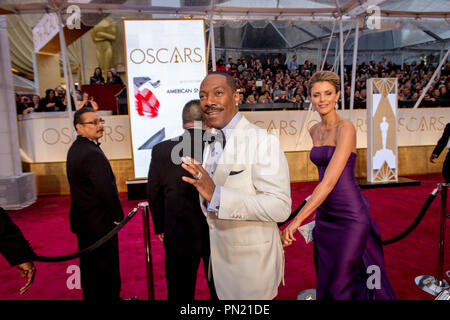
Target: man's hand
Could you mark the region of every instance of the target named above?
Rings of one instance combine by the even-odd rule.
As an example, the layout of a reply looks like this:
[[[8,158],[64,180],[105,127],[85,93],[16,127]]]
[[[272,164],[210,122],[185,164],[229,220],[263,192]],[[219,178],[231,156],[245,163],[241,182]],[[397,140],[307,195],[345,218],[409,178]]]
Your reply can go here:
[[[164,238],[164,233],[159,234],[157,235],[161,242],[163,242]]]
[[[194,178],[190,178],[183,175],[182,180],[191,184],[196,187],[198,191],[203,198],[209,202],[211,201],[215,189],[215,185],[213,181],[202,165],[195,160],[189,157],[182,157],[183,164],[182,162],[182,167],[191,174]]]
[[[36,269],[33,262],[31,260],[30,262],[26,262],[21,264],[17,266],[19,272],[23,278],[27,278],[28,280],[26,284],[19,291],[21,295],[25,293],[31,286],[34,280],[35,276]]]
[[[437,157],[437,155],[433,154],[431,154],[430,158],[430,162],[432,163],[436,163],[434,161]]]

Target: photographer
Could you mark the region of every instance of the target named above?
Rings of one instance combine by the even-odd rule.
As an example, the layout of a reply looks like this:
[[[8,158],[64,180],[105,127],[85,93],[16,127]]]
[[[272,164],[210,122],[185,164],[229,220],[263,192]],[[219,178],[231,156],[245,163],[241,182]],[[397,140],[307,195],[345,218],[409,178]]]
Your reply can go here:
[[[98,110],[98,106],[96,102],[94,101],[93,97],[88,94],[87,92],[83,92],[82,96],[82,100],[79,104],[77,108],[77,110],[84,108],[90,108],[96,110]]]

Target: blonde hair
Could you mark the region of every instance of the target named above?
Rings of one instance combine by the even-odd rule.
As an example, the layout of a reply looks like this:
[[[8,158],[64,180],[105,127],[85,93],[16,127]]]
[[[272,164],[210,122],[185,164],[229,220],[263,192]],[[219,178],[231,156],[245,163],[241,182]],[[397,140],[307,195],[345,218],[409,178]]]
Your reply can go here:
[[[308,83],[308,95],[311,96],[311,91],[313,86],[318,82],[327,82],[331,84],[335,89],[337,94],[340,90],[340,80],[339,76],[335,73],[330,71],[319,71],[315,73],[314,73]]]

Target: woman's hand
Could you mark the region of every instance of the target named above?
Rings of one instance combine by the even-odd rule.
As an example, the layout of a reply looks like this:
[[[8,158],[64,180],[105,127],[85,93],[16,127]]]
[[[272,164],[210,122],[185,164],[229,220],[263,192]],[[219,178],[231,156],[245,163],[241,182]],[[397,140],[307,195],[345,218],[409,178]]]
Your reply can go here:
[[[27,108],[23,111],[23,115],[24,114],[32,113],[34,110],[34,108],[33,107],[29,107]]]

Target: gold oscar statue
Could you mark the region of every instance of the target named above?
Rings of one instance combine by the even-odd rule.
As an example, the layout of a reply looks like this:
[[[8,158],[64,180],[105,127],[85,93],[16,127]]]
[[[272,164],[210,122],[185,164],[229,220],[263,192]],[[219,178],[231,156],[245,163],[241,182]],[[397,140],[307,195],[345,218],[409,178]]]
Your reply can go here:
[[[108,17],[104,19],[92,29],[92,38],[96,46],[96,55],[99,65],[102,70],[104,75],[113,67],[113,51],[112,42],[116,40],[116,36],[117,28],[115,22],[112,18]]]

